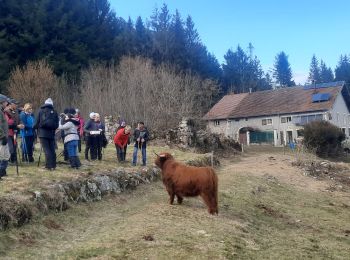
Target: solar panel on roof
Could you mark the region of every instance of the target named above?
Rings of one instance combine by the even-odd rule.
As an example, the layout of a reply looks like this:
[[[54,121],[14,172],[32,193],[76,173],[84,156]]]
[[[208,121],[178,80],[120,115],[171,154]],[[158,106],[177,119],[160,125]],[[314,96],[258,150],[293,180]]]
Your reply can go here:
[[[303,90],[314,89],[333,87],[342,86],[346,83],[343,81],[337,81],[335,82],[322,83],[316,84],[316,86],[312,84],[313,85],[305,85],[303,88],[305,89]]]
[[[331,95],[330,93],[319,93],[317,94],[313,94],[312,96],[312,100],[313,104],[315,102],[319,102],[328,101],[330,99]]]

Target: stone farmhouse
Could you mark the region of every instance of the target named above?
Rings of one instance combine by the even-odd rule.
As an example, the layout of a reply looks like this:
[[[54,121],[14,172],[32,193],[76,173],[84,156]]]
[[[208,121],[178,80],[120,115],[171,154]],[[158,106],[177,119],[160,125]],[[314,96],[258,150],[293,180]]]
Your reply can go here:
[[[229,94],[223,97],[218,103],[213,106],[203,119],[207,121],[207,127],[211,132],[223,134],[238,141],[243,144],[255,144],[268,143],[276,146],[285,145],[302,137],[304,125],[315,120],[326,120],[339,127],[349,138],[350,134],[350,115],[349,104],[350,96],[347,90],[344,86],[344,81],[333,82],[304,86],[300,86],[248,93],[234,94]]]

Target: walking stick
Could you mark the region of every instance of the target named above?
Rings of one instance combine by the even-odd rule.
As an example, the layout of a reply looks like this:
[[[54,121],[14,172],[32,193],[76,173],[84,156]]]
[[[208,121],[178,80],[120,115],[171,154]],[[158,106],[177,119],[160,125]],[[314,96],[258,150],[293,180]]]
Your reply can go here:
[[[17,156],[18,152],[17,139],[17,135],[15,132],[14,137],[14,144],[15,148],[14,146],[16,153],[16,159],[15,157],[16,163],[16,171],[18,177],[19,175],[18,159]]]
[[[23,159],[28,163],[29,161],[28,152],[25,139],[24,133],[21,130],[20,134],[21,132],[22,145],[23,147],[22,148],[24,152],[23,154],[24,156],[25,157],[21,159]]]
[[[40,151],[38,160],[38,164],[37,167],[39,167],[40,163],[41,156],[42,152],[42,148],[43,150],[41,143],[40,145]]]
[[[140,141],[138,141],[138,151],[139,149],[137,156],[138,158],[137,157],[138,160],[140,165],[142,165],[143,164],[142,159],[142,145]],[[139,152],[140,150],[141,156],[141,158],[139,158],[140,156],[139,157]]]

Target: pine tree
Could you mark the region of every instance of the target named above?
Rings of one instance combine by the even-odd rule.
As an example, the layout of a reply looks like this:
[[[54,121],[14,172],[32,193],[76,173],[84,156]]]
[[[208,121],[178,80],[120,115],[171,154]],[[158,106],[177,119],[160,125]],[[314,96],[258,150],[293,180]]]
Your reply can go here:
[[[335,76],[337,81],[342,81],[340,80],[346,81],[347,84],[350,85],[350,60],[347,55],[341,55],[337,66],[335,70]]]
[[[310,66],[308,79],[309,83],[313,82],[314,83],[319,83],[321,82],[320,73],[320,68],[318,62],[318,61],[315,55],[313,55],[312,58]]]
[[[334,76],[333,72],[331,68],[326,66],[322,59],[320,62],[320,83],[325,83],[334,81]]]
[[[150,21],[150,28],[153,32],[153,54],[152,56],[154,61],[158,64],[169,61],[169,53],[170,35],[169,30],[171,23],[171,17],[167,5],[164,3],[160,11],[156,8],[154,11]]]
[[[151,53],[151,39],[149,33],[145,27],[143,23],[142,18],[139,16],[136,21],[135,26],[135,30],[136,36],[135,41],[136,55],[147,57],[150,57]]]
[[[273,76],[280,87],[289,87],[295,85],[294,81],[292,81],[292,71],[288,60],[288,56],[282,51],[276,55],[275,60],[273,74]]]

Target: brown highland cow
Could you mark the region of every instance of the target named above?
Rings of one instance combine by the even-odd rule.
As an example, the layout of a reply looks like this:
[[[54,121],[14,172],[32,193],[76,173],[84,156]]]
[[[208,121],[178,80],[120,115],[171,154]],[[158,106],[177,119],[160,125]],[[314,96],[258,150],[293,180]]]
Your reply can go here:
[[[183,200],[183,197],[201,196],[208,208],[208,212],[211,214],[218,214],[218,179],[213,167],[198,167],[188,166],[182,163],[176,161],[172,155],[168,153],[162,153],[156,157],[155,163],[162,171],[162,180],[170,197],[170,204],[173,204],[175,195],[176,195],[178,203],[181,204]]]

